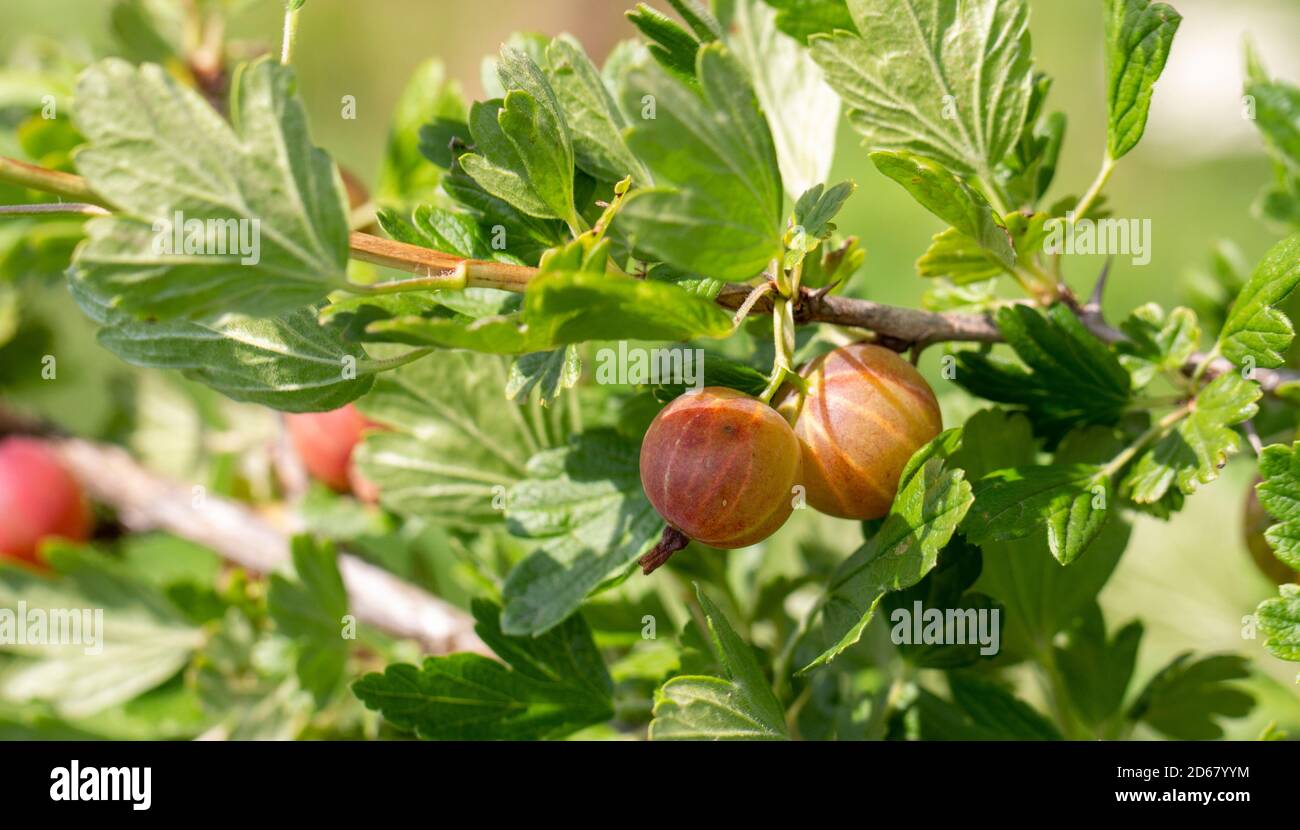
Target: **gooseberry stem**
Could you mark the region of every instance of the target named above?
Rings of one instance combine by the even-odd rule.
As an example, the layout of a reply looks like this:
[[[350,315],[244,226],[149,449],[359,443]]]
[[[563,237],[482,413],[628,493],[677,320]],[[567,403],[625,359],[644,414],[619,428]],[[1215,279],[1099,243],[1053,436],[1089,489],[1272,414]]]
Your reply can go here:
[[[677,552],[685,548],[692,541],[685,534],[668,524],[662,534],[660,541],[647,553],[638,560],[638,564],[641,565],[644,575],[648,575],[662,566]]]

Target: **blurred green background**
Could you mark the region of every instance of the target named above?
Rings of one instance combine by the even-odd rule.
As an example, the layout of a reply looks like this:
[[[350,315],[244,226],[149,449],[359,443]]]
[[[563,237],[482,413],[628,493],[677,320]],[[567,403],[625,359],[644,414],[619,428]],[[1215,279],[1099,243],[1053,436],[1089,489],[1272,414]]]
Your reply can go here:
[[[1300,3],[1288,0],[1172,0],[1185,19],[1157,88],[1146,139],[1121,162],[1108,190],[1112,210],[1119,216],[1152,219],[1152,260],[1142,268],[1117,260],[1105,306],[1114,321],[1140,302],[1180,303],[1186,272],[1205,263],[1216,240],[1234,240],[1253,264],[1279,236],[1252,217],[1251,204],[1271,173],[1259,137],[1242,110],[1242,38],[1251,34],[1272,74],[1300,81]],[[480,62],[513,31],[572,32],[599,58],[617,41],[635,34],[623,15],[631,0],[368,0],[312,0],[304,13],[296,59],[317,142],[363,179],[374,183],[391,109],[409,73],[425,58],[439,56],[472,97],[480,94]],[[1148,627],[1138,672],[1142,678],[1181,650],[1240,652],[1277,682],[1256,682],[1261,704],[1250,721],[1228,723],[1234,737],[1253,737],[1270,715],[1300,726],[1295,666],[1270,658],[1257,642],[1243,637],[1243,618],[1276,590],[1249,565],[1241,535],[1241,510],[1254,459],[1240,458],[1226,469],[1223,480],[1204,489],[1172,523],[1139,519],[1129,550],[1102,597],[1111,627],[1140,616]],[[1036,63],[1056,79],[1048,106],[1068,112],[1069,128],[1050,202],[1087,188],[1100,161],[1105,135],[1101,0],[1031,0]],[[870,166],[854,135],[842,129],[833,179],[855,178],[861,187],[839,220],[840,229],[860,236],[868,252],[867,264],[853,285],[854,294],[886,302],[917,305],[923,288],[912,265],[940,224]],[[5,0],[0,5],[0,54],[32,33],[103,49],[109,43],[108,4],[99,0]],[[231,25],[234,38],[273,47],[279,44],[282,0],[258,0]],[[1103,262],[1103,257],[1072,257],[1067,264],[1070,283],[1086,294]],[[967,409],[933,371],[938,350],[930,350],[924,363],[950,415]],[[341,97],[356,97],[357,119],[341,118]]]

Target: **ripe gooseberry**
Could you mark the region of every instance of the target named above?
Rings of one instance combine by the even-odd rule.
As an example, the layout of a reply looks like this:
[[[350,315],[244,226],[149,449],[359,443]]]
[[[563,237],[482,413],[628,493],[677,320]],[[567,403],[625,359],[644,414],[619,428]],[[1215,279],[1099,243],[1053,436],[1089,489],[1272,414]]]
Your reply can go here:
[[[339,492],[353,491],[362,496],[373,493],[375,487],[363,479],[352,469],[351,457],[364,431],[377,425],[365,418],[352,403],[338,409],[320,413],[287,414],[285,422],[293,444],[305,467],[313,477]]]
[[[91,536],[92,514],[79,484],[63,466],[53,452],[40,441],[22,437],[9,437],[0,441],[0,557],[13,558],[41,565],[37,552],[43,540],[54,537],[75,541],[85,541]]]
[[[671,526],[686,536],[716,548],[733,549],[755,544],[779,529],[793,512],[792,489],[799,483],[802,464],[798,441],[788,423],[771,406],[737,391],[720,387],[708,387],[678,397],[655,417],[645,436],[639,457],[642,486],[655,509]]]
[[[800,372],[810,388],[794,423],[802,449],[807,502],[818,511],[841,518],[864,520],[883,517],[892,505],[902,471],[913,454],[942,431],[942,422],[937,400],[925,380],[913,366],[891,350],[871,344],[861,343],[841,347],[812,361]],[[800,398],[791,392],[780,404],[789,418]]]

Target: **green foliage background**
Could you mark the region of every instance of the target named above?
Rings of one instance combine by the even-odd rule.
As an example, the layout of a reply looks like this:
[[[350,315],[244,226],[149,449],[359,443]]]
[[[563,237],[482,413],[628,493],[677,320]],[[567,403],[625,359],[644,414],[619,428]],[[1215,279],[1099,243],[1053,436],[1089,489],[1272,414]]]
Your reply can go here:
[[[482,0],[469,4],[423,0],[314,0],[303,21],[295,60],[316,143],[328,150],[339,163],[371,180],[380,163],[393,107],[406,77],[430,55],[444,59],[450,76],[463,80],[469,99],[480,97],[479,61],[515,30],[572,31],[599,63],[611,44],[634,33],[623,16],[627,4],[608,0]],[[1256,674],[1247,684],[1260,700],[1251,719],[1224,721],[1229,737],[1255,737],[1269,720],[1300,731],[1300,701],[1294,683],[1295,667],[1269,657],[1259,641],[1242,639],[1242,617],[1276,590],[1249,565],[1239,519],[1254,460],[1247,451],[1225,470],[1221,483],[1201,489],[1172,523],[1137,516],[1129,549],[1100,599],[1112,627],[1139,616],[1146,628],[1136,672],[1135,688],[1180,651],[1229,652],[1251,657]],[[1235,239],[1249,263],[1256,263],[1277,237],[1251,216],[1250,207],[1272,170],[1256,133],[1248,129],[1232,148],[1205,158],[1181,159],[1151,137],[1162,128],[1156,110],[1146,140],[1127,159],[1106,194],[1124,215],[1150,216],[1155,234],[1152,264],[1137,268],[1121,256],[1112,275],[1106,308],[1115,316],[1147,300],[1171,307],[1185,301],[1183,275],[1205,265],[1214,239]],[[1053,103],[1070,114],[1070,127],[1051,200],[1066,194],[1060,183],[1087,183],[1095,171],[1106,130],[1101,16],[1095,3],[1033,0],[1031,20],[1036,61],[1055,78]],[[836,223],[859,236],[868,252],[867,266],[854,282],[856,295],[915,308],[925,286],[914,274],[914,262],[941,224],[874,168],[845,124],[830,182],[853,177],[860,188]],[[1185,28],[1175,46],[1158,95],[1173,96],[1168,78],[1198,61],[1194,47],[1227,51],[1226,66],[1240,66],[1240,32],[1255,30],[1272,74],[1294,81],[1300,74],[1294,51],[1271,50],[1267,31],[1300,34],[1300,9],[1286,0],[1238,0],[1230,4],[1183,0],[1177,4],[1198,40]],[[107,4],[97,0],[8,0],[0,6],[0,55],[22,36],[42,33],[66,42],[102,46],[107,42]],[[84,357],[66,363],[109,386],[123,367],[95,345],[90,328],[60,290],[41,302],[57,325],[62,348]],[[108,410],[68,398],[70,384],[26,390],[26,402],[79,430],[102,435],[113,433]],[[803,510],[770,547],[793,546],[800,539],[819,539],[843,556],[859,544],[846,525]],[[233,36],[269,40],[282,15],[280,3],[269,0],[239,20]],[[944,405],[946,424],[959,424],[968,415],[953,386],[937,376],[938,349],[929,351],[921,365]],[[1231,5],[1218,19],[1233,21],[1207,37],[1205,17],[1215,5]],[[354,122],[337,117],[341,95],[356,96],[359,116]],[[1217,117],[1239,117],[1239,105],[1235,97],[1211,102]],[[1085,296],[1092,282],[1081,261],[1071,269],[1075,289]]]

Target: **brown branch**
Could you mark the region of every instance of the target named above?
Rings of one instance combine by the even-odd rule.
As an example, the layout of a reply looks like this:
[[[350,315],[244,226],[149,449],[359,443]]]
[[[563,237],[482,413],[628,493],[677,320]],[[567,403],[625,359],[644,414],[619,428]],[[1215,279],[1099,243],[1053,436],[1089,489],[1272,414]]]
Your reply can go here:
[[[989,315],[951,312],[941,313],[897,307],[804,289],[796,307],[796,321],[801,323],[818,322],[865,329],[875,334],[878,342],[898,351],[916,350],[940,342],[998,343],[1004,339]],[[528,267],[460,258],[426,248],[355,231],[350,236],[351,255],[357,259],[415,274],[414,280],[357,287],[360,293],[379,293],[406,289],[484,287],[522,292],[538,270]],[[93,204],[103,204],[81,177],[45,169],[0,156],[0,181],[9,181]],[[1099,291],[1105,280],[1105,272],[1088,304],[1082,306],[1067,293],[1063,295],[1093,334],[1109,344],[1125,339],[1123,334],[1107,324],[1100,314]],[[1300,379],[1300,373],[1289,370],[1256,369],[1254,377],[1265,391],[1273,392],[1283,383]],[[748,284],[727,284],[717,298],[719,305],[738,310],[754,288]],[[1207,378],[1238,370],[1237,366],[1221,357],[1208,366]],[[749,312],[771,312],[772,297],[762,297]],[[1197,353],[1183,369],[1193,371],[1205,357]]]
[[[0,433],[15,432],[40,436],[87,491],[89,499],[113,508],[123,526],[131,532],[162,530],[208,547],[230,562],[259,574],[284,570],[290,560],[287,535],[246,506],[157,476],[137,463],[121,448],[56,434],[48,424],[32,422],[0,410]],[[474,631],[474,621],[466,613],[352,554],[340,552],[337,562],[348,594],[350,611],[360,621],[395,636],[415,640],[431,653],[442,654],[463,651],[491,654]]]

